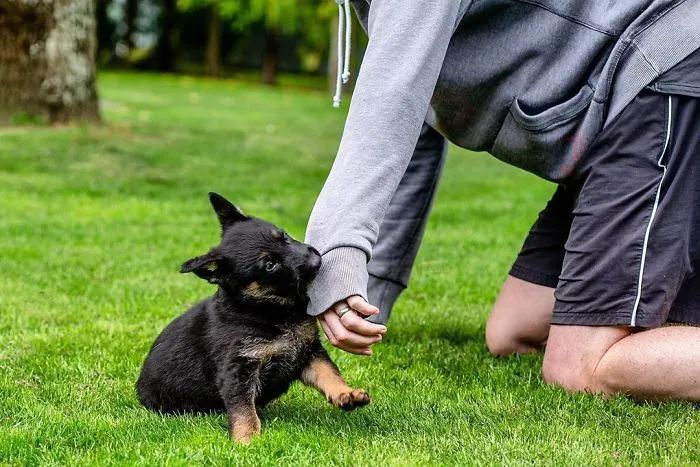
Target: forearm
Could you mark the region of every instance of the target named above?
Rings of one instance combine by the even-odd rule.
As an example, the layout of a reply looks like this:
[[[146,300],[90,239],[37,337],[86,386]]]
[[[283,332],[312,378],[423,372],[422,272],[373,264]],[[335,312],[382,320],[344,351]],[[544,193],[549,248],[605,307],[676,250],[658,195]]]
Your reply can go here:
[[[417,3],[394,0],[374,0],[371,7],[369,28],[370,40],[358,81],[336,160],[311,215],[307,232],[307,242],[319,249],[324,259],[318,282],[323,289],[312,290],[310,314],[318,314],[347,293],[361,295],[366,299],[366,262],[370,259],[388,206],[411,159],[458,14],[459,3],[447,0]]]
[[[386,324],[394,304],[399,295],[407,286],[424,232],[445,159],[447,144],[445,138],[425,123],[407,169],[391,201],[381,226],[371,260],[368,265],[369,278],[368,289],[368,300],[382,311],[380,315],[372,317],[372,321]]]
[[[391,200],[383,220],[368,268],[370,274],[389,279],[407,287],[411,271],[427,221],[443,167],[447,146],[445,138],[425,123],[419,139],[407,168]]]
[[[369,28],[370,39],[354,93],[340,146],[331,171],[315,205],[310,219],[307,240],[323,254],[337,247],[346,246],[360,249],[370,256],[388,205],[408,165],[417,142],[454,25],[459,3],[447,0],[415,3],[402,0],[376,0],[372,3]],[[426,14],[434,21],[426,21]]]
[[[342,247],[330,251],[326,256],[322,267],[329,271],[339,271],[344,275],[338,280],[338,275],[321,273],[312,290],[312,297],[333,292],[337,300],[356,294],[362,296],[381,310],[381,314],[369,320],[386,325],[394,304],[402,290],[406,288],[427,222],[447,151],[447,143],[444,137],[428,125],[424,124],[409,164],[392,198],[383,219],[370,262],[365,267],[366,257],[359,249]]]

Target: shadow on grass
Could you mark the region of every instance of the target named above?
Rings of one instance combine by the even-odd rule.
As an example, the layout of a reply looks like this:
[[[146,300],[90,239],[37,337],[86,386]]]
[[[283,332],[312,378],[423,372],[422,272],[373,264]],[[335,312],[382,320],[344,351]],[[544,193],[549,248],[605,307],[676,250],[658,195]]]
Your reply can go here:
[[[392,433],[392,436],[406,434],[400,424],[384,422],[385,417],[377,416],[380,412],[384,412],[387,408],[376,405],[364,407],[348,412],[332,407],[319,397],[312,401],[286,400],[282,399],[259,412],[263,427],[263,433],[268,430],[284,429],[311,433],[315,436],[328,437],[336,437],[340,435],[350,436],[361,440],[373,438],[382,433]]]

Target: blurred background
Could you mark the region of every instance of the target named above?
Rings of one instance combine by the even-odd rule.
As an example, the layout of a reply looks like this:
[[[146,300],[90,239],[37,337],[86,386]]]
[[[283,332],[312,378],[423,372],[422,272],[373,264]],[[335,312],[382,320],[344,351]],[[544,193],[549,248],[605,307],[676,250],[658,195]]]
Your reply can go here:
[[[100,120],[99,94],[95,82],[96,70],[151,71],[256,81],[272,86],[286,84],[331,90],[334,85],[337,37],[337,4],[332,0],[1,0],[0,5],[0,123],[63,123],[78,120]],[[353,63],[357,64],[366,43],[365,34],[353,34]]]

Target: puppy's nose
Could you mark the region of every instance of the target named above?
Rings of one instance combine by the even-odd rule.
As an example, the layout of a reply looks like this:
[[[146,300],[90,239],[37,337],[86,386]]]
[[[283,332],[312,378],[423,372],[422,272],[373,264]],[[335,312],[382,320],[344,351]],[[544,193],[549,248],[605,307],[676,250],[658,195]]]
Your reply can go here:
[[[319,252],[314,248],[308,245],[307,264],[308,268],[315,272],[320,268],[321,264],[321,256]]]

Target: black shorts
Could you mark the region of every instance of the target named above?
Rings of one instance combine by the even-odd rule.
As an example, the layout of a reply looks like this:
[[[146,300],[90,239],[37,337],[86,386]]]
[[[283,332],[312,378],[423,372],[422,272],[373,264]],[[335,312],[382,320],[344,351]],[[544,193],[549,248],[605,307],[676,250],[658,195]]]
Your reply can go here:
[[[657,90],[646,89],[602,132],[570,180],[560,186],[532,228],[511,271],[511,275],[529,282],[555,288],[556,300],[552,323],[568,325],[620,325],[642,327],[657,327],[668,321],[700,325],[700,96],[661,93]]]

